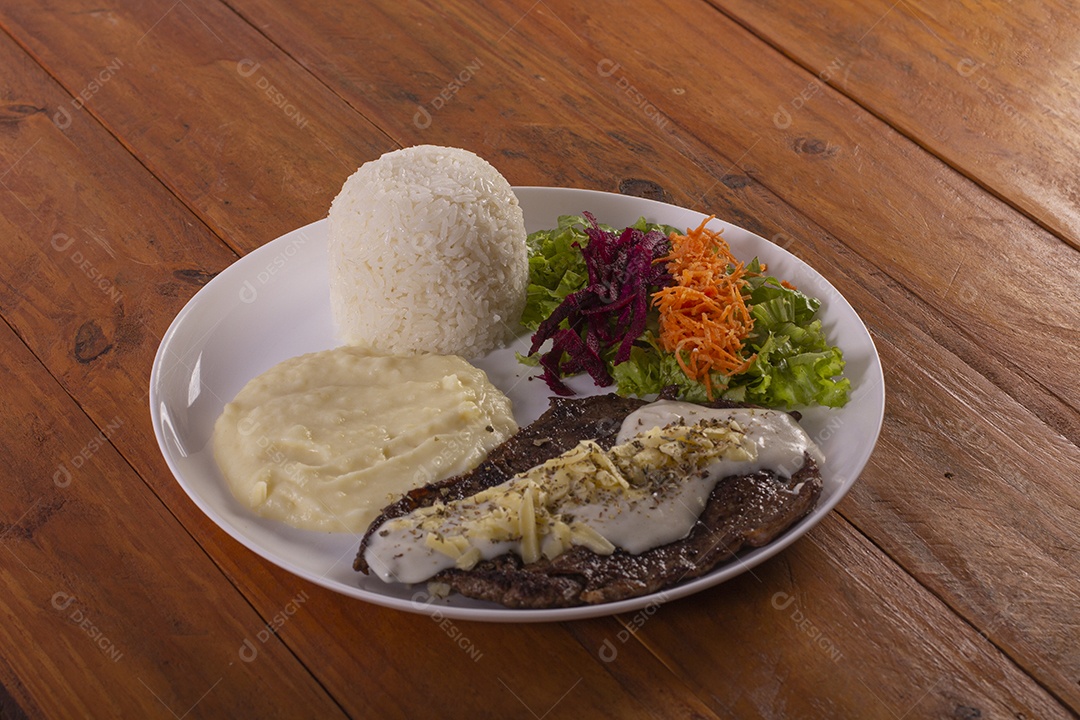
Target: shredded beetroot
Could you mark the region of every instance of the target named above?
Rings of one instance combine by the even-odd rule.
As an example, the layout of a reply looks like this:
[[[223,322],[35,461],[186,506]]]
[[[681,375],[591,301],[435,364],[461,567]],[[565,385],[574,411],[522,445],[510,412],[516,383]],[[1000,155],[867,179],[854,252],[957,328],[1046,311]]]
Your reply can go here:
[[[612,364],[618,364],[629,359],[633,342],[645,332],[651,293],[673,282],[665,263],[653,262],[669,254],[671,246],[667,237],[655,230],[646,233],[630,227],[618,235],[602,230],[593,216],[585,211],[589,226],[585,229],[590,241],[581,251],[586,263],[589,279],[586,287],[569,295],[538,328],[532,337],[530,354],[536,353],[546,340],[553,339],[552,347],[541,356],[540,363],[544,369],[543,378],[554,393],[568,395],[573,393],[562,381],[560,377],[586,371],[598,386],[606,387],[614,383],[604,358],[617,345]]]

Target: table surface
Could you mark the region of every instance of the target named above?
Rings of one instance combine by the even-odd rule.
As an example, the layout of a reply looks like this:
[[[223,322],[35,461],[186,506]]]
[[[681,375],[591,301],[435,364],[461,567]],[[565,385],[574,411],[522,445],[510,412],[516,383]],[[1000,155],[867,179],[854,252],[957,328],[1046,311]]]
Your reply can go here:
[[[1074,350],[1080,322],[1080,117],[1077,12],[1062,0],[944,3],[921,0],[654,0],[578,3],[561,0],[329,3],[277,0],[21,3],[0,2],[0,341],[5,393],[0,440],[0,573],[0,716],[263,717],[820,717],[1054,718],[1080,711],[1080,374]],[[875,340],[884,369],[888,401],[879,445],[849,496],[807,535],[750,574],[650,612],[555,624],[454,623],[378,607],[317,587],[261,559],[220,530],[184,495],[158,451],[146,406],[151,362],[165,329],[190,297],[239,256],[323,216],[344,179],[361,164],[397,147],[423,143],[465,147],[492,161],[513,185],[565,186],[642,194],[717,215],[785,246],[823,273],[857,309]]]

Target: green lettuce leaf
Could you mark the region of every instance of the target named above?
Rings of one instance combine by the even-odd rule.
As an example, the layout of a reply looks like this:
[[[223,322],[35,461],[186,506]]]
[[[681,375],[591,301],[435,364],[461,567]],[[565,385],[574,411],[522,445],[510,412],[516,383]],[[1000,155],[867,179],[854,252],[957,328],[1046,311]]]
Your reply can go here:
[[[584,231],[585,219],[580,216],[565,215],[558,218],[558,227],[529,234],[527,240],[530,279],[527,291],[526,305],[521,318],[522,325],[533,332],[548,317],[567,295],[583,287],[587,281],[587,270],[583,256],[574,243],[585,243],[588,239]]]
[[[788,407],[812,405],[840,407],[848,401],[851,380],[841,377],[845,364],[841,351],[828,343],[820,321],[814,318],[821,302],[794,289],[785,287],[775,278],[762,275],[749,277],[751,313],[755,320],[754,330],[747,339],[745,353],[757,356],[747,371],[729,379],[716,373],[712,378],[713,388],[725,388],[720,396],[731,401],[751,403],[772,407]],[[644,346],[634,348],[630,360],[613,368],[618,393],[625,395],[646,395],[658,393],[667,386],[676,385],[680,398],[703,403],[707,398],[704,384],[687,377],[680,369],[674,355],[662,351],[652,334],[646,334]],[[748,267],[752,272],[760,273],[756,258]]]
[[[616,383],[616,393],[625,396],[646,396],[659,393],[664,388],[675,385],[678,389],[678,398],[694,402],[704,402],[708,400],[704,385],[690,378],[681,370],[674,355],[664,352],[657,347],[652,335],[647,333],[646,337],[648,346],[635,346],[631,351],[630,359],[613,367],[612,375]]]
[[[745,351],[749,354],[756,353],[756,358],[747,371],[731,379],[723,395],[726,399],[772,406],[821,405],[838,408],[846,403],[850,390],[850,380],[841,377],[845,365],[840,349],[829,345],[820,321],[814,319],[821,302],[796,289],[784,286],[776,278],[760,274],[760,266],[755,258],[748,268],[754,274],[749,277],[751,314],[755,321],[754,330],[747,339]]]
[[[840,407],[846,403],[850,389],[850,379],[840,377],[845,366],[840,349],[827,345],[820,321],[815,320],[804,326],[782,323],[769,332],[765,340],[756,348],[757,356],[747,371],[733,378],[722,396],[726,399],[775,407],[819,404],[830,407]]]

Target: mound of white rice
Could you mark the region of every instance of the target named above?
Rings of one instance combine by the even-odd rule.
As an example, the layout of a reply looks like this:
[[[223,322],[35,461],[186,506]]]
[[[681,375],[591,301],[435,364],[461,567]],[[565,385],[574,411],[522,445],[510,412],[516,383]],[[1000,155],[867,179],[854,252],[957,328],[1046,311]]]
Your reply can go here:
[[[470,151],[427,145],[396,150],[365,164],[345,182],[329,211],[329,248],[331,309],[341,342],[394,355],[419,351],[475,358],[507,342],[516,328],[525,300],[528,277],[526,237],[522,211],[509,184],[493,166]]]

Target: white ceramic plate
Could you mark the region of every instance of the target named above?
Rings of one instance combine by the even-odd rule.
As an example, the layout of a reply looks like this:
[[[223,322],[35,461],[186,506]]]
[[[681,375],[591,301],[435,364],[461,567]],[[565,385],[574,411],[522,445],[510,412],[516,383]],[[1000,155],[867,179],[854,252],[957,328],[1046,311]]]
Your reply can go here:
[[[591,617],[635,610],[691,594],[722,582],[775,555],[821,520],[853,485],[875,446],[883,416],[884,388],[880,362],[869,333],[851,306],[822,276],[787,251],[754,234],[715,219],[710,227],[721,228],[736,255],[747,260],[756,255],[769,265],[770,274],[787,279],[823,302],[820,314],[830,341],[842,348],[854,390],[847,406],[840,410],[806,409],[802,424],[825,452],[823,496],[816,510],[770,545],[750,552],[704,576],[661,593],[598,606],[545,610],[514,610],[457,596],[433,602],[421,586],[390,585],[355,572],[351,566],[360,536],[302,531],[257,516],[234,500],[214,463],[210,446],[213,426],[224,405],[252,378],[286,358],[335,346],[327,289],[326,220],[287,233],[237,261],[200,290],[174,320],[161,343],[152,369],[150,395],[152,421],[161,450],[175,477],[194,502],[226,532],[260,556],[308,580],[347,595],[405,611],[439,613],[448,618],[493,621],[549,621]],[[601,192],[569,189],[516,187],[529,232],[556,226],[557,216],[591,211],[601,221],[621,228],[641,217],[683,228],[698,226],[703,214],[658,202]],[[529,424],[547,408],[549,393],[541,379],[527,380],[534,370],[518,365],[513,353],[524,346],[524,337],[517,346],[494,352],[477,363],[512,400],[519,425]],[[570,382],[579,392],[599,392],[583,377]]]

